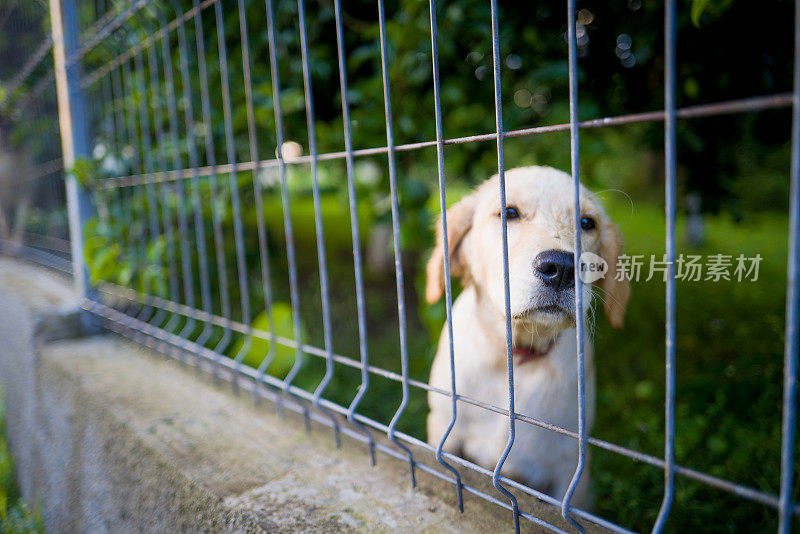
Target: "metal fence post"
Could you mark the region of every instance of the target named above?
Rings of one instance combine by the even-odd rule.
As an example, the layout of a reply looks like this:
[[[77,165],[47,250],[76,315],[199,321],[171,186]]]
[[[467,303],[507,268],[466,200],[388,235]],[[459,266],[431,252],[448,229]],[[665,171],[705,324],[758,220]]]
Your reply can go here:
[[[64,168],[66,172],[66,190],[74,279],[80,295],[86,298],[89,287],[88,275],[83,256],[83,239],[82,230],[93,209],[89,193],[69,171],[74,168],[76,159],[89,154],[89,137],[86,122],[86,115],[82,88],[80,84],[80,65],[79,61],[69,62],[78,49],[78,32],[77,9],[75,0],[50,0],[51,29],[53,40],[53,47],[58,104],[59,124],[61,137]]]

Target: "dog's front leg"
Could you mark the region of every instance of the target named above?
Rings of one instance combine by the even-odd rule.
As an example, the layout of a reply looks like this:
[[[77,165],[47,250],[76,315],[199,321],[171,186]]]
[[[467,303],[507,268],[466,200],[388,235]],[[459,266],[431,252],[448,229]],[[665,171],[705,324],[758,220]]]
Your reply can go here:
[[[586,459],[582,475],[570,502],[571,506],[585,510],[591,510],[592,504],[592,496],[589,490],[590,486],[590,455],[588,449],[586,452]],[[556,483],[554,485],[553,496],[559,499],[563,498],[571,482],[574,472],[570,470],[566,472],[559,473]],[[572,458],[572,466],[577,458]],[[565,465],[570,465],[566,462]]]

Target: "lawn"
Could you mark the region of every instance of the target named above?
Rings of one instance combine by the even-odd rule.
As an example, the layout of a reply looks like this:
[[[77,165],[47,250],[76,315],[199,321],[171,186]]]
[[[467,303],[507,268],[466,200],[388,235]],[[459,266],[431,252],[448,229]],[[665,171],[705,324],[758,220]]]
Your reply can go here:
[[[786,281],[787,217],[765,214],[735,225],[728,217],[706,217],[706,242],[698,249],[685,245],[683,220],[678,223],[677,253],[709,255],[717,253],[748,256],[762,255],[758,281],[677,282],[677,320],[676,459],[679,464],[776,494],[779,486],[784,313]],[[625,329],[617,332],[599,320],[596,339],[598,386],[597,420],[592,435],[656,456],[663,456],[664,348],[665,286],[657,281],[634,283]],[[593,467],[596,512],[631,527],[646,531],[653,522],[661,499],[663,475],[656,469],[595,448]],[[669,524],[671,531],[762,531],[776,528],[776,511],[677,476],[677,493]],[[661,209],[636,203],[632,211],[629,202],[610,197],[605,204],[625,235],[628,254],[664,254],[664,220]]]

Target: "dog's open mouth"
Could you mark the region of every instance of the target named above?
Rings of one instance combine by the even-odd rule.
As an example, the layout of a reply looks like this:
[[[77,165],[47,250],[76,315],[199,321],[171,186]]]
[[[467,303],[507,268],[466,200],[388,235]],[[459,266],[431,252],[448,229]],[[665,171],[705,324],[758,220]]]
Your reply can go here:
[[[532,313],[545,314],[559,315],[561,316],[566,315],[570,315],[569,312],[560,307],[556,305],[549,305],[545,306],[536,307],[531,310]]]
[[[513,316],[514,319],[531,319],[538,315],[542,315],[562,317],[568,316],[571,317],[572,315],[571,311],[566,310],[558,305],[550,304],[551,305],[535,306]]]

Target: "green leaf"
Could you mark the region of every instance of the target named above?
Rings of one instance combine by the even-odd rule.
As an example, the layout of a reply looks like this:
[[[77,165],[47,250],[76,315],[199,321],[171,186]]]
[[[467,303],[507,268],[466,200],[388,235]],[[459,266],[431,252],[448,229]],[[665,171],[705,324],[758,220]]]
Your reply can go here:
[[[274,302],[272,308],[274,327],[274,332],[276,336],[295,340],[291,306],[285,302]],[[296,349],[276,343],[274,358],[267,369],[268,374],[281,378],[285,377],[294,364],[296,356]],[[242,361],[246,365],[257,369],[270,353],[270,341],[261,337],[253,336],[251,346]],[[273,332],[267,313],[263,311],[253,320],[252,325],[254,329],[269,333]],[[237,355],[244,348],[245,338],[240,338],[234,345],[232,354]],[[302,339],[307,339],[305,330],[301,324]]]
[[[87,157],[78,157],[72,167],[67,172],[67,176],[74,177],[83,187],[88,187],[95,183],[97,179],[97,171],[96,166],[93,160]]]
[[[700,27],[700,20],[702,16],[709,4],[710,4],[711,0],[693,0],[691,8],[691,20],[695,27]]]
[[[156,240],[152,242],[148,245],[148,250],[147,257],[149,263],[160,263],[163,257],[166,245],[166,241],[164,236],[159,236]]]
[[[700,28],[703,15],[707,14],[716,17],[721,16],[733,2],[733,0],[693,0],[691,7],[691,20],[695,27]]]
[[[96,284],[101,281],[114,279],[117,266],[116,259],[120,252],[119,245],[113,244],[101,250],[89,259],[90,273],[90,277],[92,284]]]
[[[120,268],[117,274],[117,283],[121,285],[125,286],[129,285],[131,280],[133,276],[133,268],[130,262],[125,262]]]

